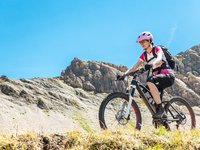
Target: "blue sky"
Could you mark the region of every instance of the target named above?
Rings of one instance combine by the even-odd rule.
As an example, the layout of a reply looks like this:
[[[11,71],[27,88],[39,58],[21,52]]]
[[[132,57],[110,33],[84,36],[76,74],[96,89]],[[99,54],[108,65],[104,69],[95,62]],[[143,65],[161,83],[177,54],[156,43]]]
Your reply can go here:
[[[155,44],[162,44],[169,47],[173,55],[185,50],[200,43],[200,0],[168,0],[164,1],[158,0],[145,1],[133,0],[46,0],[0,0],[0,75],[6,75],[11,78],[53,77],[59,76],[61,71],[66,68],[75,56],[83,60],[93,60],[109,62],[119,65],[121,64],[130,67],[135,63],[142,52],[141,48],[135,41],[140,32],[147,30],[153,33],[155,40]]]

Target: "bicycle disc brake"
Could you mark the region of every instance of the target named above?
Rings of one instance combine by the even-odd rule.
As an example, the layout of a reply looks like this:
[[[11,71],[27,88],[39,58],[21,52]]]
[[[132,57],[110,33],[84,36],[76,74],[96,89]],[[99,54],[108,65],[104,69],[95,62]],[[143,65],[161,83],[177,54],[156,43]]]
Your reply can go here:
[[[127,124],[129,119],[130,119],[130,114],[126,120],[125,115],[126,112],[123,110],[119,110],[121,111],[118,111],[116,115],[115,114],[116,120],[120,123],[118,124],[125,125]]]

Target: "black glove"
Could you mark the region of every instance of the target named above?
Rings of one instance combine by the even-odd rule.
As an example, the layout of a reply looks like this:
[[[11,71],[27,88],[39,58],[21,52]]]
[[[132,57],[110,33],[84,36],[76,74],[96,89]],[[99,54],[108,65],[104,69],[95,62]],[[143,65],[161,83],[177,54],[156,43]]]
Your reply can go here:
[[[125,74],[123,75],[117,75],[117,80],[124,80],[124,79],[126,75]]]
[[[150,70],[152,67],[152,65],[148,64],[145,65],[145,70]]]

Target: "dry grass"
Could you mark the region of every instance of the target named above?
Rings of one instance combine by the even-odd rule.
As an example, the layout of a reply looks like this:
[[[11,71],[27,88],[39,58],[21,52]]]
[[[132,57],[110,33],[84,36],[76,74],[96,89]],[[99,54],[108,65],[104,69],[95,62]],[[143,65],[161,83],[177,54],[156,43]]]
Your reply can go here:
[[[82,117],[80,112],[76,111],[73,113],[73,119],[78,122],[81,128],[85,130],[85,131],[89,133],[93,132],[93,131],[89,125],[88,124],[85,118]]]
[[[99,132],[94,132],[86,133],[88,132],[71,131],[61,135],[62,134],[41,135],[30,132],[22,135],[18,135],[14,136],[1,134],[0,137],[0,149],[14,150],[15,149],[26,149],[30,150],[45,149],[65,149],[78,150],[82,149],[91,150],[105,150],[116,149],[120,150],[135,149],[142,149],[157,150],[161,149],[165,150],[176,149],[181,150],[200,149],[200,130],[198,129],[182,132],[177,131],[169,132],[165,130],[162,126],[161,128],[153,130],[144,130],[140,131],[128,129],[126,130],[121,129],[101,131]]]

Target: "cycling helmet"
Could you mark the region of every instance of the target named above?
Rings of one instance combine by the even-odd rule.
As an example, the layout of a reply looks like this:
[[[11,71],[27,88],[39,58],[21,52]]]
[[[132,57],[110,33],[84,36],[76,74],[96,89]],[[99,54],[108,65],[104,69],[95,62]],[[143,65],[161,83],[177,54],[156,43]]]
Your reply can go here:
[[[137,39],[136,42],[139,42],[143,40],[150,40],[150,43],[152,43],[153,39],[153,35],[150,33],[152,32],[146,31],[141,33],[140,34]]]

